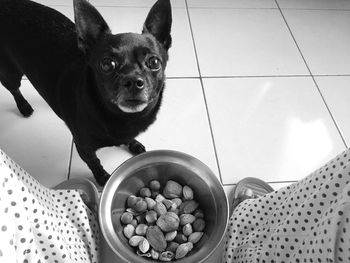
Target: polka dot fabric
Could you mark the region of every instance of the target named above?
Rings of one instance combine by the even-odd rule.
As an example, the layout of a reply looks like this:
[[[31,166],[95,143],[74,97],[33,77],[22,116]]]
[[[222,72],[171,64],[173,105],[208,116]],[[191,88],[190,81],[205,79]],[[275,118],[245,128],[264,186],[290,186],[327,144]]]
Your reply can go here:
[[[84,204],[77,191],[73,190],[53,190],[46,188],[28,174],[4,153],[0,149],[0,238],[0,261],[5,263],[20,262],[26,263],[33,262],[39,263],[48,262],[52,263],[59,262],[98,262],[99,231],[96,217]]]
[[[224,262],[244,263],[249,262],[274,263],[293,262],[350,262],[350,150],[347,150],[304,179],[289,186],[259,198],[246,200],[239,204],[234,211],[230,219],[226,237],[226,243],[224,257]]]

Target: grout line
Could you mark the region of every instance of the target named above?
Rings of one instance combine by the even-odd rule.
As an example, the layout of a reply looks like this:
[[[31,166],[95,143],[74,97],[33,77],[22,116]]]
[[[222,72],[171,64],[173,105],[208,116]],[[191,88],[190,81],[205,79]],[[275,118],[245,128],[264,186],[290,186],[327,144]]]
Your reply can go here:
[[[330,110],[330,109],[321,91],[309,66],[307,63],[305,58],[301,50],[300,46],[299,46],[293,33],[277,1],[278,0],[275,0],[276,4],[277,5],[281,15],[289,31],[298,50],[311,77],[323,102],[340,136],[342,141],[346,148],[348,148],[347,144],[343,135],[335,119],[335,118]]]
[[[186,77],[166,77],[166,79],[199,79],[199,76],[194,77],[193,75],[193,77],[189,76],[184,76]]]
[[[293,74],[289,75],[224,75],[206,76],[200,75],[202,76],[182,76],[184,77],[179,76],[175,76],[167,77],[167,79],[200,79],[198,78],[207,79],[222,79],[233,78],[231,79],[238,78],[279,78],[300,77],[300,78],[307,77],[312,77],[310,76],[319,77],[350,77],[350,74],[311,74],[313,75],[307,74]]]
[[[275,181],[267,182],[265,183],[272,184],[276,184],[287,183],[291,183],[291,184],[299,181],[295,180],[292,180],[290,181]],[[223,184],[223,186],[234,186],[238,184],[236,183],[230,183],[226,184]]]
[[[279,78],[300,77],[311,77],[311,75],[310,74],[292,75],[294,74],[290,75],[227,75],[207,76],[175,76],[165,77],[168,79],[200,79],[198,78],[207,79],[222,79],[233,78],[231,79],[240,78]],[[350,74],[313,74],[314,77],[350,77]],[[29,79],[25,76],[21,78],[23,79],[21,80],[27,80]]]
[[[195,6],[193,7],[189,7],[189,9],[200,9],[209,10],[207,9],[214,10],[278,10],[278,8],[276,7],[215,7],[199,6]]]
[[[233,76],[225,75],[219,76],[221,75],[215,76],[202,76],[203,79],[220,78],[279,78],[298,77],[309,77],[312,75],[308,74],[295,75],[291,74],[293,75],[239,75]],[[316,74],[311,76],[318,77],[350,77],[350,74],[326,74],[322,75],[320,74]]]
[[[317,77],[349,77],[350,75],[350,74],[315,74],[312,76]]]
[[[349,8],[342,9],[338,8],[290,8],[287,7],[283,8],[280,9],[284,10],[289,10],[294,11],[292,10],[301,11],[342,11],[349,12],[350,10]]]
[[[344,136],[335,118],[331,112],[331,111],[328,105],[320,88],[319,87],[317,82],[315,78],[313,76],[312,78],[322,99],[332,119],[335,125],[342,140],[346,148],[348,148],[348,146]]]
[[[151,5],[136,6],[118,5],[100,5],[89,2],[95,7],[100,8],[118,8],[141,9],[149,9],[153,6]],[[68,7],[73,8],[73,4],[69,5],[70,4],[51,4],[46,6],[53,8],[58,7]],[[184,9],[187,7],[176,6],[172,6],[172,9]],[[42,4],[45,5],[47,4]]]
[[[185,0],[186,8],[187,15],[191,34],[192,42],[196,59],[196,62],[199,75],[200,85],[201,83],[202,92],[205,104],[207,117],[209,125],[212,142],[214,150],[214,152],[217,164],[218,172],[219,172],[220,182],[223,183],[223,180],[220,168],[218,155],[215,141],[214,136],[213,129],[209,113],[209,110],[205,93],[202,76],[201,73],[197,51],[194,37],[193,30],[190,17],[187,0]]]
[[[277,4],[277,7],[241,7],[215,6],[209,7],[211,6],[191,6],[187,8],[192,9],[198,9],[209,10],[207,9],[216,10],[279,10],[277,9],[285,10],[289,10],[304,11],[302,10],[309,11],[338,11],[343,12],[341,11],[349,12],[350,8],[342,8],[344,9],[338,8],[312,8],[304,7],[306,8],[298,7],[284,7],[280,8]]]
[[[67,180],[69,180],[70,179],[71,169],[73,153],[74,141],[72,136],[71,145],[70,152],[70,156],[69,160],[68,169]]]
[[[231,79],[240,78],[280,78],[297,77],[310,77],[310,75],[308,74],[304,74],[300,75],[241,75],[231,76],[225,75],[219,76],[221,75],[215,76],[202,76],[203,79],[222,79],[233,78]]]

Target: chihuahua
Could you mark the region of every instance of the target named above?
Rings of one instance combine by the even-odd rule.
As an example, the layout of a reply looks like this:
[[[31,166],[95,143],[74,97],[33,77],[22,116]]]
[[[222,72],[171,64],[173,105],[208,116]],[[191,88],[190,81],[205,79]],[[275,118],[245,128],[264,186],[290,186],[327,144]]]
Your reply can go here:
[[[134,138],[144,131],[154,122],[161,104],[165,83],[165,70],[168,58],[168,51],[171,45],[171,30],[172,18],[170,0],[157,0],[146,17],[141,34],[133,33],[112,34],[110,28],[96,8],[85,0],[73,0],[75,24],[60,13],[50,8],[28,0],[0,0],[0,81],[12,94],[22,116],[29,117],[33,112],[32,107],[23,96],[19,89],[22,76],[25,75],[56,114],[66,123],[72,134],[78,153],[91,170],[98,184],[103,186],[110,176],[104,169],[96,155],[96,151],[101,147],[126,145],[131,153],[139,154],[145,151],[145,147]]]

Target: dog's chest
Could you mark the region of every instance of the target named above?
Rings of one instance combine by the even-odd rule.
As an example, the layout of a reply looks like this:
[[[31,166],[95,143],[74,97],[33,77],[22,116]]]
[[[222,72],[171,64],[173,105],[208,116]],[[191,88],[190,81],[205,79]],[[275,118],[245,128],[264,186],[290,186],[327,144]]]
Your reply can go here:
[[[146,130],[151,123],[151,122],[142,120],[124,121],[108,120],[110,121],[105,120],[101,123],[102,119],[96,122],[90,120],[90,121],[80,121],[78,125],[75,124],[73,129],[74,133],[75,140],[80,142],[79,144],[91,147],[96,149],[109,146],[118,146],[129,143],[140,133]]]

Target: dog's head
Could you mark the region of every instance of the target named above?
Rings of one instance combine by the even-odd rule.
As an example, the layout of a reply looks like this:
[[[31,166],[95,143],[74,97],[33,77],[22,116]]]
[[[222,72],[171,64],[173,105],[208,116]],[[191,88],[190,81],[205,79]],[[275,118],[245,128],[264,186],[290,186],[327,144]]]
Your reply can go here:
[[[74,8],[76,29],[78,38],[78,47],[84,52],[87,59],[87,63],[94,73],[95,79],[97,84],[98,92],[107,108],[113,112],[131,113],[135,113],[152,110],[158,103],[161,97],[164,85],[165,76],[164,72],[168,58],[168,50],[171,45],[171,35],[170,35],[172,20],[170,0],[158,0],[151,9],[144,23],[142,34],[132,33],[112,34],[107,24],[97,10],[85,0],[74,0]]]

